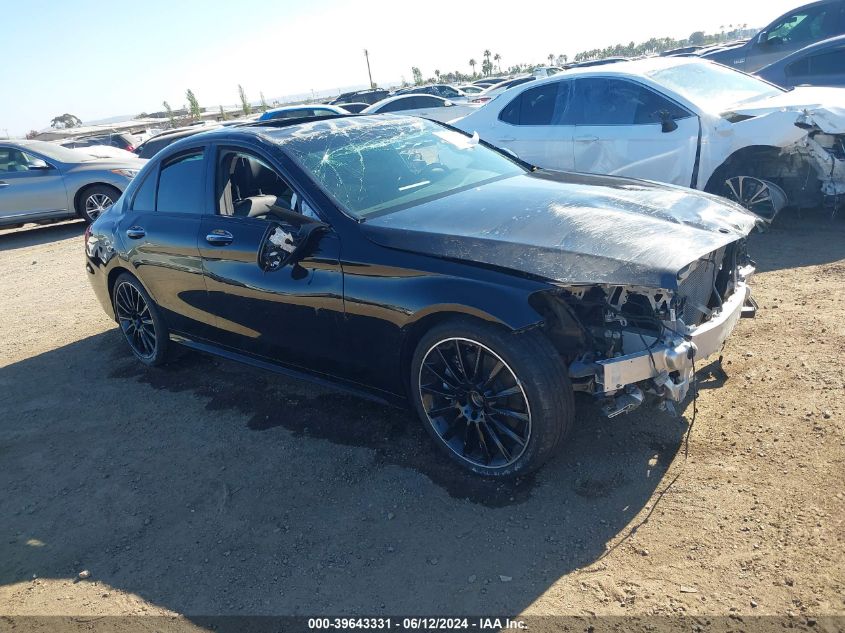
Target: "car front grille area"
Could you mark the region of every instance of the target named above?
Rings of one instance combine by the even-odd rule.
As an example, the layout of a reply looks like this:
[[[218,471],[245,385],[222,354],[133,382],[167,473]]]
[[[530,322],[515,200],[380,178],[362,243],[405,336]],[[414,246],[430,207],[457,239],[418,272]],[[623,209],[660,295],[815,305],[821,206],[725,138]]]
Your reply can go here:
[[[679,284],[679,295],[682,299],[681,317],[685,324],[692,326],[700,324],[709,318],[711,310],[720,304],[721,296],[725,295],[726,288],[717,288],[717,279],[726,281],[723,285],[727,286],[727,279],[734,275],[717,275],[724,264],[728,264],[730,258],[725,257],[726,250],[724,247],[699,260],[698,266]]]

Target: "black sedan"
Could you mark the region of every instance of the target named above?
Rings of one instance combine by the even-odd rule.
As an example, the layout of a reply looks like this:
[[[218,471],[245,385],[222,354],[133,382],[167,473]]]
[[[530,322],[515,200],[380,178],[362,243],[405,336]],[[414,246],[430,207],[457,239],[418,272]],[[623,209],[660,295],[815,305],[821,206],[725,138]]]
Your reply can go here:
[[[146,365],[161,364],[173,342],[264,368],[338,384],[384,401],[411,404],[436,442],[458,463],[479,474],[504,477],[535,470],[558,449],[574,422],[573,391],[596,395],[609,417],[640,405],[646,392],[670,406],[686,397],[695,362],[718,351],[740,316],[754,313],[745,279],[751,272],[743,245],[756,220],[740,207],[710,195],[669,186],[616,178],[538,170],[447,126],[408,116],[379,115],[257,123],[201,133],[168,146],[149,162],[123,195],[86,233],[86,270],[101,305],[118,323],[134,355]]]

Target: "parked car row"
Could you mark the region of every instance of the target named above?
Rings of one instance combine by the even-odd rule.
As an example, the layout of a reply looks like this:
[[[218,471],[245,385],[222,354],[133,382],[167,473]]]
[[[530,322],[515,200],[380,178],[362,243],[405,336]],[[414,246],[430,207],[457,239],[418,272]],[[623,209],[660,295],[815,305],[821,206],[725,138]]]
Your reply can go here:
[[[57,144],[43,141],[0,141],[0,227],[8,228],[31,222],[53,221],[79,216],[90,223],[118,199],[129,183],[146,162],[127,153],[128,158],[99,157],[80,149],[65,148]]]
[[[707,61],[681,57],[656,57],[596,67],[579,68],[512,88],[453,125],[514,154],[528,163],[546,168],[642,178],[699,189],[733,199],[769,221],[785,206],[814,207],[845,194],[845,116],[840,105],[845,102],[845,90],[837,88],[795,88],[789,92],[752,76]]]

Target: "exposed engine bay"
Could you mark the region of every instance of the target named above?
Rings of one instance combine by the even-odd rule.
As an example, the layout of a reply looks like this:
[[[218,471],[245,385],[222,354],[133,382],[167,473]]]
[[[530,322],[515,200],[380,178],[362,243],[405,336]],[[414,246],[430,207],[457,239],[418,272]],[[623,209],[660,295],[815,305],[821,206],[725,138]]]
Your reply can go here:
[[[683,401],[691,386],[696,363],[718,352],[740,317],[753,317],[757,310],[746,282],[755,269],[746,254],[744,239],[729,244],[689,264],[678,273],[676,289],[662,289],[618,285],[562,286],[556,297],[568,314],[575,317],[581,329],[580,353],[568,359],[570,376],[575,390],[590,393],[602,401],[605,415],[612,417],[632,410],[644,402],[647,394],[656,397],[663,407],[673,410],[673,403]],[[576,332],[552,328],[549,336],[558,337],[559,348],[572,348]],[[559,318],[556,323],[567,322]]]

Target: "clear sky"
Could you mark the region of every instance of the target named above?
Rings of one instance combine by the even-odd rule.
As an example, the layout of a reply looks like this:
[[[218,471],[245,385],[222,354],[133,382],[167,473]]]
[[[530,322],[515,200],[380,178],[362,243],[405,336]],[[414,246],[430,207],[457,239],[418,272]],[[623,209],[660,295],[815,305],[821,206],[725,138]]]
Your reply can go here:
[[[88,121],[119,115],[160,110],[163,99],[176,108],[185,104],[185,90],[191,87],[203,107],[238,103],[237,85],[242,83],[250,100],[257,100],[261,90],[267,99],[368,83],[363,48],[369,49],[374,82],[383,84],[411,77],[411,66],[419,66],[427,78],[436,69],[469,71],[469,58],[481,61],[484,48],[501,55],[503,67],[520,62],[542,63],[550,53],[573,55],[582,50],[662,36],[685,37],[697,29],[716,33],[722,25],[746,23],[760,28],[789,9],[804,3],[800,0],[680,0],[608,0],[581,2],[558,0],[418,1],[262,0],[148,0],[137,2],[98,0],[11,0],[3,5],[1,27],[4,60],[0,66],[0,134],[18,135],[48,126],[54,116],[68,112]]]

